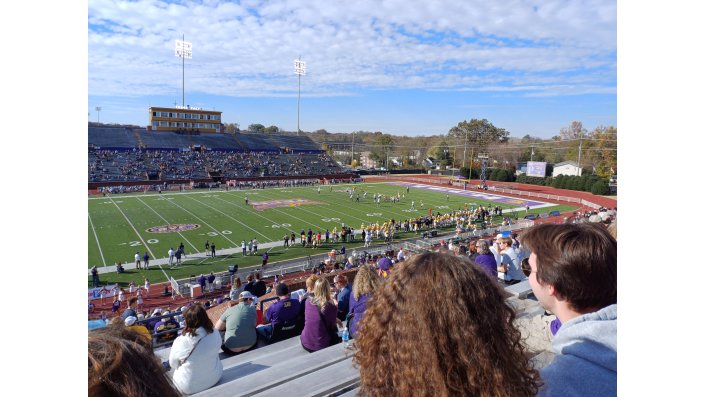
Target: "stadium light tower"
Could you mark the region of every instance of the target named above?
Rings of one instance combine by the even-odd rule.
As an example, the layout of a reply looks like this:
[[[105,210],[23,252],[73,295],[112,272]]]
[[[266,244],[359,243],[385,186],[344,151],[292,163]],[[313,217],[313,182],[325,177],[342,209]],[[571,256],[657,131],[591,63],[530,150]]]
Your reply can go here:
[[[100,112],[102,109],[103,108],[99,106],[98,105],[95,109],[97,113],[97,117],[98,119],[97,121],[99,124],[100,120]]]
[[[306,74],[306,63],[300,60],[300,56],[299,59],[294,61],[294,66],[295,72],[298,76],[298,92],[297,115],[297,135],[299,135],[300,129],[299,125],[300,117],[300,86],[301,76]]]
[[[182,34],[182,40],[176,40],[175,49],[175,56],[182,58],[182,106],[186,107],[185,106],[185,87],[185,59],[192,59],[192,43],[184,41],[184,37]]]

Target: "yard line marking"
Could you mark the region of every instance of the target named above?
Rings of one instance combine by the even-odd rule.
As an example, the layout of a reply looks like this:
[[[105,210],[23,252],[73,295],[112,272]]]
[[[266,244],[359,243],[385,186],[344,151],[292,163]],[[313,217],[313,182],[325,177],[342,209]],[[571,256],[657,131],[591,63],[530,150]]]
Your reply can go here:
[[[189,197],[192,201],[193,200],[214,210],[239,223],[244,226],[258,234],[269,241],[269,242],[274,241],[270,239],[265,235],[252,228],[246,224],[233,217],[226,213],[221,211],[214,207],[202,201]]]
[[[226,203],[234,206],[241,209],[245,209],[248,210],[247,208],[243,208],[242,206],[228,200],[222,199],[218,197],[215,198]],[[255,211],[250,213],[264,219],[273,224],[279,224],[279,223],[271,219],[259,214]],[[285,229],[291,232],[296,232],[293,230],[288,228],[282,227],[282,229]],[[272,241],[277,241],[275,240],[269,240]]]
[[[166,219],[162,216],[148,204],[143,200],[140,198],[138,198],[139,201],[152,211],[165,222],[167,222],[167,224],[171,224],[171,222]],[[193,245],[195,244],[191,243],[189,239],[183,236],[181,232],[177,232],[177,234],[185,240],[191,245],[194,250],[194,252],[198,252],[198,249]],[[166,256],[162,258],[168,258],[168,256]]]
[[[225,239],[231,243],[234,247],[238,247],[240,246],[231,240],[225,235],[224,235],[212,226],[196,215],[192,213],[192,212],[181,206],[172,200],[168,202],[178,207],[192,216],[197,219],[205,225],[212,229],[212,230],[220,235]]]
[[[151,257],[154,258],[155,256],[149,247],[135,227],[126,215],[118,205],[114,202],[112,198],[110,198],[110,200],[120,212],[128,223],[132,228],[137,235],[137,237],[141,240],[143,245],[144,245],[145,249],[149,251]],[[161,266],[162,265],[156,264],[163,273],[166,279],[169,280],[169,277]]]
[[[93,231],[99,251],[101,258],[104,267],[107,266],[102,251],[96,231],[91,218],[90,213],[89,211],[88,216],[89,222]]]

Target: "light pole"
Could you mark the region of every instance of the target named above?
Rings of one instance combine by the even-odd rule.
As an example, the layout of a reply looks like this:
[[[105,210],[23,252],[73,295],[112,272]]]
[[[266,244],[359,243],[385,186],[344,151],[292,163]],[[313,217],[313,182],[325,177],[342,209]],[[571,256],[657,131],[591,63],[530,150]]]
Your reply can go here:
[[[186,107],[185,106],[185,59],[192,59],[192,43],[184,41],[184,35],[182,35],[182,40],[176,40],[175,49],[175,55],[180,58],[182,58],[182,106]]]
[[[98,106],[94,109],[97,111],[97,115],[98,119],[97,122],[100,123],[100,111],[103,109],[99,106]]]
[[[299,123],[300,119],[300,86],[301,76],[306,74],[306,63],[300,60],[300,56],[299,59],[294,61],[294,71],[298,76],[298,91],[297,114],[297,135],[299,135],[300,129]]]

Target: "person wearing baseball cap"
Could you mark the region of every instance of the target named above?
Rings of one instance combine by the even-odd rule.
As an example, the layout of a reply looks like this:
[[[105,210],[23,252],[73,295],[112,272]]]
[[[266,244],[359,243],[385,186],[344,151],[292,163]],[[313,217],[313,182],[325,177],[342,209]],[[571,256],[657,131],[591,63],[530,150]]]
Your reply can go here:
[[[276,293],[279,298],[277,302],[271,305],[267,311],[265,317],[265,325],[261,325],[257,327],[257,332],[266,340],[270,340],[275,326],[280,323],[295,323],[301,312],[301,306],[299,300],[291,298],[289,288],[286,283],[279,283],[276,287]]]
[[[257,334],[255,330],[257,319],[256,309],[252,304],[255,295],[248,291],[242,291],[239,296],[239,302],[226,310],[217,321],[214,327],[220,331],[225,331],[221,348],[226,354],[239,354],[252,348],[256,345],[257,339]]]
[[[151,344],[152,340],[152,335],[149,331],[144,325],[135,323],[139,320],[134,316],[128,316],[124,321],[125,327],[136,332],[147,341]]]

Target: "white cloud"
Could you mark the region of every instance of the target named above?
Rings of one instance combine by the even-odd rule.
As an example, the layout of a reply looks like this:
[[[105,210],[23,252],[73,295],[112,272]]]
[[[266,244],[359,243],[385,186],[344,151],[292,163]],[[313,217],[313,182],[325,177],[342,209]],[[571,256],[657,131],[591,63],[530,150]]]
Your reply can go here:
[[[159,95],[180,90],[181,61],[174,56],[174,41],[184,35],[193,45],[193,59],[185,62],[190,89],[220,95],[281,95],[294,89],[293,60],[300,55],[310,68],[301,89],[309,95],[326,95],[358,88],[481,89],[489,86],[511,90],[518,86],[545,87],[531,79],[551,77],[557,79],[551,87],[570,86],[596,91],[614,91],[616,78],[616,7],[613,1],[550,1],[534,2],[515,0],[502,2],[374,0],[346,1],[243,1],[239,4],[214,1],[171,3],[156,1],[123,1],[89,0],[89,95]],[[546,87],[547,92],[556,92],[554,88]]]

